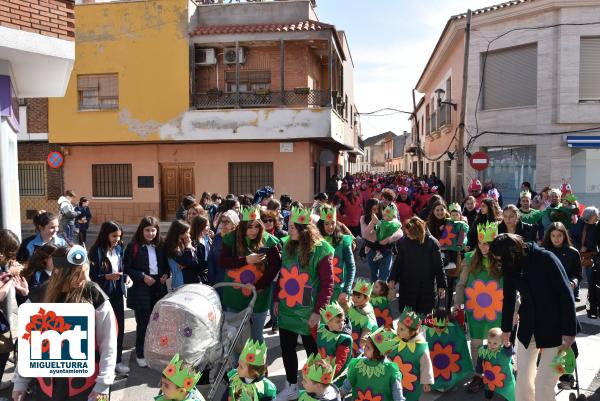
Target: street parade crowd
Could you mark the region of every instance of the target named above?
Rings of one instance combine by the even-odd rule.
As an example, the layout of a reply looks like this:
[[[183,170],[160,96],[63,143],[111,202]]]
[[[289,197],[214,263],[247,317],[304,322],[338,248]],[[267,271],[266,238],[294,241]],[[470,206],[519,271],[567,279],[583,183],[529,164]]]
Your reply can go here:
[[[92,303],[96,311],[96,371],[91,378],[24,378],[16,371],[12,383],[2,382],[2,388],[13,386],[13,401],[22,400],[29,388],[38,400],[75,400],[104,399],[116,374],[126,374],[130,369],[122,362],[125,306],[134,310],[136,325],[136,364],[147,368],[143,343],[154,306],[169,292],[194,283],[214,284],[224,282],[254,285],[258,295],[251,314],[251,333],[227,377],[229,400],[325,400],[386,401],[419,400],[423,393],[449,390],[468,380],[466,390],[486,398],[513,401],[554,401],[556,388],[571,389],[577,349],[575,338],[579,330],[575,307],[582,279],[588,282],[587,317],[598,318],[598,249],[600,239],[597,207],[580,205],[575,192],[567,182],[560,188],[543,188],[537,194],[528,182],[523,182],[519,199],[505,199],[491,181],[470,180],[465,201],[448,203],[443,183],[434,175],[419,177],[409,173],[359,174],[330,179],[326,193],[318,193],[309,207],[266,186],[253,195],[227,196],[205,193],[200,197],[186,196],[164,239],[156,217],[143,217],[130,243],[123,244],[123,227],[116,221],[102,222],[98,237],[87,243],[86,236],[93,211],[84,197],[75,207],[75,194],[69,190],[59,201],[58,213],[40,210],[34,220],[36,234],[21,241],[9,230],[0,230],[0,332],[0,378],[15,346],[17,306],[24,302]],[[209,377],[176,353],[163,372],[159,400],[203,400],[195,384],[206,383]],[[265,329],[278,333],[286,379],[285,387],[277,389],[268,377]],[[226,287],[218,290],[223,309],[228,312],[242,312],[250,302],[248,288]],[[300,340],[308,357],[299,380],[297,346]],[[357,277],[356,258],[367,260],[370,277]],[[398,312],[390,310],[394,299],[398,300]]]

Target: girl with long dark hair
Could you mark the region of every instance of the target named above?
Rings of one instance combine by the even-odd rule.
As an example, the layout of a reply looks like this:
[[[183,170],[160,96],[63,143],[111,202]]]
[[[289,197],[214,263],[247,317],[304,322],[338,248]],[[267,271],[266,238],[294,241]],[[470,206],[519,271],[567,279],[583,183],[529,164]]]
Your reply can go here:
[[[282,252],[282,265],[278,284],[279,290],[277,294],[278,303],[275,308],[278,313],[279,335],[283,361],[286,374],[286,385],[278,397],[281,401],[298,399],[297,377],[298,361],[296,350],[298,335],[302,335],[302,342],[306,351],[307,355],[318,353],[316,344],[309,330],[320,323],[321,318],[319,313],[321,309],[328,305],[333,293],[333,268],[332,263],[334,252],[333,247],[321,237],[317,228],[311,221],[311,209],[293,207],[290,219],[289,230],[289,237],[284,244]]]
[[[27,281],[30,289],[34,289],[39,287],[49,280],[54,270],[51,255],[59,248],[50,242],[42,246],[37,248],[26,267],[21,274]]]
[[[488,223],[494,223],[500,220],[496,201],[490,198],[486,198],[481,201],[481,205],[478,213],[473,224],[470,227],[468,235],[468,245],[471,250],[474,250],[477,246],[478,242],[477,233],[477,229],[479,225],[484,225]]]
[[[579,251],[573,247],[569,234],[565,226],[559,222],[554,222],[547,228],[542,244],[543,248],[553,253],[561,262],[565,270],[568,279],[574,291],[582,279],[582,274],[581,257]]]
[[[171,274],[173,291],[174,290],[186,284],[200,283],[200,267],[196,251],[192,243],[192,239],[190,231],[190,225],[180,220],[176,220],[172,222],[164,242],[164,248]]]
[[[125,318],[124,313],[124,297],[127,291],[126,288],[132,285],[131,279],[127,276],[123,274],[124,266],[123,262],[124,250],[122,239],[123,232],[121,227],[117,222],[111,221],[102,223],[97,239],[89,251],[90,267],[90,279],[98,284],[108,296],[116,318],[118,327],[117,344],[116,372],[120,374],[127,374],[130,370],[126,365],[122,363],[122,356]]]
[[[139,367],[149,367],[144,357],[144,340],[151,313],[154,306],[168,291],[165,283],[169,277],[169,269],[166,255],[160,235],[160,228],[158,219],[147,215],[140,222],[132,240],[126,247],[124,257],[124,272],[133,280],[133,286],[128,290],[127,306],[134,310],[136,322],[136,360]]]
[[[205,284],[209,283],[208,274],[208,263],[209,255],[211,251],[213,243],[214,233],[211,231],[208,219],[202,216],[198,216],[192,220],[190,234],[192,239],[192,243],[197,255],[199,267],[200,281]]]
[[[250,206],[242,208],[242,220],[236,230],[224,236],[220,256],[220,267],[225,270],[224,282],[255,285],[258,295],[252,315],[251,335],[254,340],[263,341],[263,331],[267,314],[272,301],[272,282],[279,271],[281,264],[281,257],[279,249],[279,239],[265,232],[264,227],[260,219],[260,206]],[[246,288],[236,287],[224,287],[222,305],[232,312],[240,312],[248,306],[252,292]]]

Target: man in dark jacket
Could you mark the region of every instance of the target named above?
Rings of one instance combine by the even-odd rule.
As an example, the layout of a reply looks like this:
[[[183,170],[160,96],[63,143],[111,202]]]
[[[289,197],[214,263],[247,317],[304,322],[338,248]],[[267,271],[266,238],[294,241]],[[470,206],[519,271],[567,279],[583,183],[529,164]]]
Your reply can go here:
[[[400,288],[399,303],[399,310],[403,311],[404,307],[408,306],[418,313],[426,314],[436,307],[436,296],[443,298],[445,294],[446,280],[443,271],[443,261],[438,241],[427,232],[422,244],[418,239],[412,239],[410,232],[397,243],[397,255],[392,268],[389,284],[392,290],[397,282]],[[410,220],[407,227],[411,224]],[[436,286],[438,290],[436,295]]]
[[[519,318],[519,328],[517,334],[517,369],[519,373],[516,385],[516,399],[522,401],[543,401],[555,399],[554,388],[558,379],[555,369],[551,367],[552,361],[560,351],[568,348],[573,344],[578,328],[574,300],[570,284],[564,269],[556,256],[533,243],[524,243],[518,235],[510,234],[500,234],[492,244],[490,250],[495,259],[501,262],[504,281],[504,294],[502,314],[502,339],[505,345],[509,343],[510,334],[513,329],[513,320],[517,290],[520,294],[521,304],[518,312]],[[544,350],[538,363],[540,348]]]

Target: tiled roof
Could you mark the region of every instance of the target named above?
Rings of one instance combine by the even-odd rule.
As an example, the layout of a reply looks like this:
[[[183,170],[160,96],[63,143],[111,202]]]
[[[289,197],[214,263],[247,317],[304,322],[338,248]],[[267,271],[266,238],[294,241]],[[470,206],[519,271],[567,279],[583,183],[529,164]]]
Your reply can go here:
[[[530,3],[536,0],[512,0],[514,1],[509,1],[502,3],[490,6],[475,10],[471,11],[473,16],[501,10],[520,5],[524,3]],[[467,14],[463,13],[464,14],[455,15],[450,19],[461,19],[466,18]]]
[[[311,20],[287,23],[265,24],[243,25],[231,25],[203,26],[199,27],[191,34],[192,36],[203,35],[226,34],[253,33],[291,32],[308,31],[318,31],[334,29],[333,25]]]

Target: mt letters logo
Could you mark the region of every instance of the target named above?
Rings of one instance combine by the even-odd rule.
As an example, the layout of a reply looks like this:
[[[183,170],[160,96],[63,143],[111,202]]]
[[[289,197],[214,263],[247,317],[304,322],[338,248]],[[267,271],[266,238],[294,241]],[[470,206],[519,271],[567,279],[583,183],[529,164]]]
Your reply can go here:
[[[93,375],[95,366],[95,312],[93,306],[88,303],[24,303],[19,307],[18,314],[18,373],[24,377],[89,377]]]

